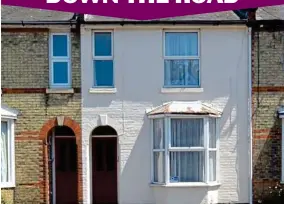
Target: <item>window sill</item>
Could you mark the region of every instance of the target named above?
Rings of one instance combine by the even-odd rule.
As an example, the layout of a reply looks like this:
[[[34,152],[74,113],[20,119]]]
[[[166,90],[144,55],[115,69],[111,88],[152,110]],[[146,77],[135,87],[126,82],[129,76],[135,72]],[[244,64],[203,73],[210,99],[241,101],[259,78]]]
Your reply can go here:
[[[69,89],[67,89],[59,88],[61,89],[57,88],[52,88],[50,89],[46,89],[46,93],[49,94],[69,94],[74,93],[74,89],[73,88]]]
[[[112,94],[117,92],[117,89],[115,88],[90,88],[89,91],[89,93],[93,93],[104,94]]]
[[[2,183],[0,184],[0,188],[15,188],[16,184],[15,186],[15,183],[11,182],[7,183]]]
[[[161,93],[202,93],[204,91],[203,88],[162,88],[161,91]]]
[[[178,183],[162,184],[150,184],[151,187],[171,187],[169,188],[174,187],[172,188],[179,187],[186,187],[184,188],[189,187],[210,187],[219,186],[222,184],[217,182],[207,183],[198,182],[196,183]]]

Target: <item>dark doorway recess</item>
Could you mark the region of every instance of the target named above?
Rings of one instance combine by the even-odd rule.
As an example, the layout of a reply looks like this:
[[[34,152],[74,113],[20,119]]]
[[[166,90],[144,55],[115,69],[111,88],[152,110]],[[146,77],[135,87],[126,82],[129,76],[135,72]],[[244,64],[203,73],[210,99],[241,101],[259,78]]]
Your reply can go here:
[[[93,190],[93,204],[117,204],[117,134],[115,130],[109,126],[102,126],[95,129],[92,133],[93,137],[92,138],[92,160]]]
[[[51,174],[50,177],[51,196],[50,200],[55,204],[78,204],[78,194],[77,196],[78,188],[77,163],[77,151],[76,138],[74,133],[69,127],[63,126],[57,126],[52,129],[50,135],[50,166],[49,170]]]

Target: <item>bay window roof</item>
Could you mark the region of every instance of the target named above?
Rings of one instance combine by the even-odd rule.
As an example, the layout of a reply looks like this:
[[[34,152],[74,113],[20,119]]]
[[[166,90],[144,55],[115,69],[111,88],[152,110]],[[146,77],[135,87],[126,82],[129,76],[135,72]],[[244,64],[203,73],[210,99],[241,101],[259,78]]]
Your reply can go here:
[[[19,113],[19,111],[15,109],[11,108],[10,108],[7,106],[3,104],[1,104],[1,118],[12,119],[16,119]]]
[[[222,112],[221,112],[215,108],[208,105],[199,101],[190,101],[186,102],[182,101],[172,101],[163,104],[152,109],[148,111],[147,110],[147,115],[150,116],[164,114],[172,114],[191,115],[200,115],[217,117],[221,117]]]

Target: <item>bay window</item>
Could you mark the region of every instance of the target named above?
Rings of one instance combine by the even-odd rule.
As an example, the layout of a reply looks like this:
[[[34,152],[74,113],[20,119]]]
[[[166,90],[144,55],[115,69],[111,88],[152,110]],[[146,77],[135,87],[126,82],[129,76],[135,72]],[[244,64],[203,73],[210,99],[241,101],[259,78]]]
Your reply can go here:
[[[14,119],[16,119],[16,112],[11,109],[1,106],[1,126],[0,147],[0,186],[1,188],[5,188],[14,187],[15,185],[15,162],[14,141]]]
[[[151,118],[152,134],[152,183],[160,184],[175,183],[186,183],[197,182],[202,183],[217,182],[218,135],[218,117],[203,116],[205,117],[180,115],[173,116],[169,115],[168,116],[162,115]]]

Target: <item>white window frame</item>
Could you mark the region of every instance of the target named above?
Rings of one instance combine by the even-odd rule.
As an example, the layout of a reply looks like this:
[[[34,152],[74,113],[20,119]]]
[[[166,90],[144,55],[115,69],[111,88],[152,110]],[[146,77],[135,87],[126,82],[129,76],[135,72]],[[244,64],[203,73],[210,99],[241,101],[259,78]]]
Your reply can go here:
[[[113,30],[93,30],[92,35],[92,56],[93,74],[93,81],[92,88],[110,88],[110,89],[115,87],[115,71],[114,66],[115,68],[114,61],[114,34]],[[94,61],[96,60],[112,60],[113,64],[113,86],[95,86],[96,79],[95,74],[96,74],[95,72]],[[111,56],[95,56],[95,33],[110,33],[111,35]]]
[[[7,122],[7,128],[8,144],[10,148],[8,148],[9,152],[8,153],[8,180],[9,180],[8,182],[4,182],[0,181],[0,187],[3,188],[8,188],[15,187],[15,142],[14,123],[14,119],[8,118],[3,118],[3,115],[1,118],[1,122]],[[1,159],[0,161],[0,166],[1,164]],[[1,133],[2,135],[2,130]],[[1,151],[0,153],[1,155]],[[1,180],[1,176],[0,178]]]
[[[193,60],[195,59],[199,61],[199,84],[195,86],[196,85],[165,85],[165,65],[163,65],[164,69],[164,74],[163,87],[166,88],[200,88],[201,86],[201,69],[200,50],[200,30],[171,30],[165,29],[167,30],[163,30],[163,62],[165,62],[167,60]],[[197,33],[198,39],[198,55],[196,56],[166,56],[166,33]],[[184,73],[187,74],[187,72]],[[186,78],[187,80],[187,77]]]
[[[70,33],[54,32],[52,33],[50,33],[49,44],[50,49],[49,50],[49,74],[50,72],[49,77],[50,88],[54,88],[65,89],[71,88],[72,80],[71,60],[71,48],[70,37]],[[55,62],[67,62],[68,64],[68,82],[66,83],[54,83],[53,72],[53,63]],[[53,36],[55,35],[60,35],[67,36],[67,55],[68,56],[64,57],[53,56]]]
[[[176,114],[166,114],[164,115],[154,115],[149,117],[150,121],[151,137],[151,184],[155,185],[178,186],[184,185],[188,186],[193,185],[191,186],[202,185],[220,185],[219,168],[220,170],[219,163],[219,135],[220,137],[219,117],[211,117],[216,119],[216,148],[209,148],[209,117],[203,116],[180,115]],[[205,169],[204,182],[186,182],[170,183],[170,161],[169,156],[171,151],[205,151],[205,163],[204,165]],[[178,148],[180,147],[170,147],[171,141],[171,119],[191,119],[189,118],[196,119],[200,118],[204,120],[204,147]],[[163,183],[154,182],[154,159],[153,155],[155,151],[164,151],[165,155],[164,160],[164,173],[165,178]],[[153,119],[164,119],[164,145],[165,143],[164,149],[158,150],[154,150],[154,140],[153,123]],[[216,181],[209,181],[209,151],[216,151]]]

